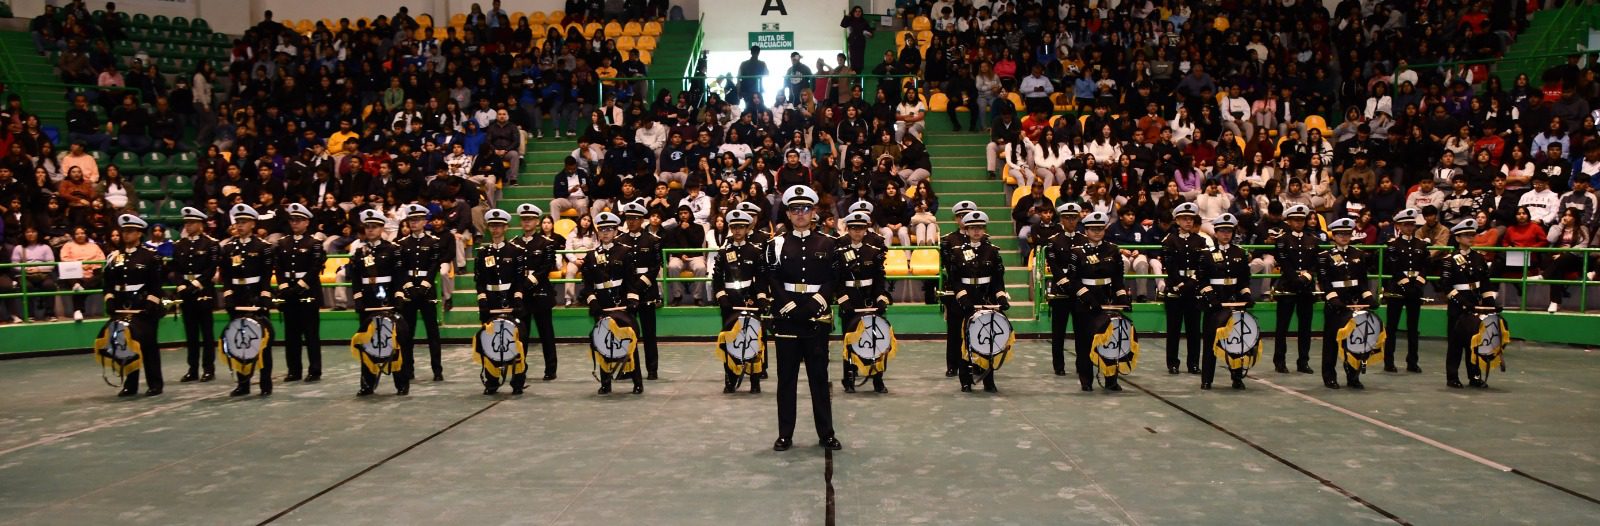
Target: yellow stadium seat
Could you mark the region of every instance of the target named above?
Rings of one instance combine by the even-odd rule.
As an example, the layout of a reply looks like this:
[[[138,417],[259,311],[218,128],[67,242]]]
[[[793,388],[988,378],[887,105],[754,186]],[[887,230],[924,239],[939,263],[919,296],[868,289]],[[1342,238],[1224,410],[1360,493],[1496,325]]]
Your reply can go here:
[[[562,212],[561,217],[566,218],[574,218],[579,216],[578,211],[575,209],[568,208]]]
[[[653,36],[660,36],[662,32],[662,27],[660,23],[655,21],[649,21],[643,25],[642,32],[643,35]]]
[[[425,40],[427,37],[427,33],[430,28],[424,27],[420,27],[415,30],[414,35],[415,40]]]
[[[938,251],[932,250],[917,250],[911,252],[909,263],[910,273],[917,276],[933,276],[938,274],[940,269],[939,262]]]
[[[682,188],[682,183],[675,180],[668,182],[668,186],[670,190],[677,190]]]
[[[1007,100],[1012,103],[1014,107],[1020,110],[1024,108],[1021,96],[1014,92],[1007,92],[1006,95]]]
[[[512,24],[512,27],[515,27],[518,21],[526,17],[526,15],[524,12],[516,11],[508,14],[509,19]]]
[[[1313,115],[1306,117],[1304,123],[1308,129],[1317,129],[1321,131],[1324,138],[1329,138],[1331,135],[1331,130],[1323,117],[1316,115]]]
[[[915,197],[916,191],[916,186],[908,187],[904,190],[904,197],[908,199]]]
[[[1241,137],[1236,135],[1235,140],[1239,147],[1241,151],[1246,150],[1246,144],[1245,140]]]
[[[929,111],[938,112],[942,112],[947,111],[948,103],[948,97],[942,93],[936,93],[930,97],[929,104]]]
[[[1274,156],[1281,154],[1281,144],[1288,138],[1285,136],[1281,136],[1276,140],[1275,150]]]
[[[1009,173],[1009,165],[1002,165],[1001,167],[1002,179],[1005,185],[1010,185],[1014,186],[1018,184],[1018,180],[1014,176]]]
[[[606,38],[616,38],[623,35],[623,30],[622,25],[615,21],[612,21],[605,24],[603,27],[604,34]]]
[[[546,18],[550,24],[558,24],[565,20],[565,15],[564,11],[557,10],[551,12]]]
[[[337,282],[336,272],[344,266],[348,260],[344,258],[330,258],[326,260],[323,270],[319,275],[319,281],[323,284],[328,284]]]
[[[917,41],[920,46],[926,46],[931,44],[933,37],[932,31],[918,31],[916,34]]]
[[[623,35],[636,37],[643,34],[642,27],[637,21],[630,21],[623,25],[622,32]]]
[[[885,267],[885,273],[889,276],[905,276],[910,274],[909,258],[904,250],[891,250],[886,254]]]
[[[453,26],[460,25],[464,25],[466,21],[466,14],[458,13],[451,16],[449,20],[449,24]]]
[[[1087,114],[1082,114],[1084,115],[1079,115],[1078,119],[1081,132],[1082,131],[1086,132],[1088,131],[1082,129],[1086,124],[1087,118],[1090,116]]]
[[[652,54],[650,51],[642,50],[640,52],[640,58],[641,62],[647,65],[650,65],[652,61]]]
[[[654,51],[657,47],[657,39],[652,36],[644,35],[646,36],[641,36],[635,37],[635,48],[645,51]]]
[[[1014,190],[1009,204],[1014,207],[1019,203],[1022,198],[1030,194],[1030,188],[1025,188],[1019,187]]]
[[[911,37],[915,34],[913,31],[905,30],[895,32],[894,43],[895,43],[897,52],[904,48],[907,37]]]
[[[419,26],[425,28],[429,27],[433,27],[433,17],[428,14],[421,14],[414,18]]]
[[[561,31],[563,37],[565,38],[571,31],[575,30],[582,34],[584,30],[584,26],[579,23],[573,22],[565,25]]]
[[[575,230],[577,226],[575,220],[563,218],[554,222],[554,232],[559,235],[565,237]],[[571,211],[576,215],[576,211],[569,209]]]
[[[1059,202],[1061,195],[1061,187],[1059,185],[1055,186],[1046,187],[1043,194],[1053,202]]]
[[[1051,127],[1055,127],[1057,122],[1064,116],[1060,115],[1052,115],[1048,122]]]
[[[620,53],[626,56],[627,51],[635,49],[636,45],[634,38],[627,36],[620,36],[616,38],[616,47]]]
[[[547,15],[541,11],[536,11],[528,14],[530,24],[545,24],[548,19]]]
[[[565,276],[562,270],[554,270],[549,273],[549,279],[561,279]]]
[[[337,22],[330,18],[323,18],[321,21],[325,27],[331,30],[334,30],[338,28]]]
[[[927,16],[918,16],[912,20],[912,30],[917,31],[927,31],[931,30],[931,22]]]

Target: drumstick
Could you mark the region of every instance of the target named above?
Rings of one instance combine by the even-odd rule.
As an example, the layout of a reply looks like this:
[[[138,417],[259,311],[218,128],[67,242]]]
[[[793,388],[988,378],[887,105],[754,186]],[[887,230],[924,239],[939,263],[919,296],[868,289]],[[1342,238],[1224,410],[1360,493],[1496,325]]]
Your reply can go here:
[[[1246,302],[1225,302],[1220,304],[1220,306],[1225,307],[1233,308],[1238,307],[1243,307],[1249,304]]]
[[[492,309],[487,312],[494,314],[498,314],[513,313],[515,309],[507,308],[500,309]]]
[[[137,315],[142,313],[144,311],[140,310],[124,309],[121,309],[113,311],[118,314],[131,315]]]
[[[992,305],[974,305],[973,307],[976,309],[989,309],[996,310],[1000,307],[997,303]]]
[[[608,312],[615,312],[626,311],[628,307],[613,307],[609,308],[603,309],[603,311]]]
[[[393,310],[393,307],[389,306],[383,306],[379,307],[374,307],[365,309],[361,309],[366,312],[371,312],[386,311]]]
[[[854,312],[859,313],[872,313],[877,312],[881,309],[873,308],[859,308],[854,310]]]
[[[234,309],[242,312],[254,312],[262,310],[260,307],[248,306],[241,306]]]
[[[1107,310],[1127,310],[1133,307],[1132,305],[1101,305],[1100,308]]]
[[[1481,312],[1492,312],[1496,311],[1496,307],[1475,306],[1476,311]]]
[[[758,308],[750,307],[732,307],[732,310],[744,312],[757,312],[761,310]]]

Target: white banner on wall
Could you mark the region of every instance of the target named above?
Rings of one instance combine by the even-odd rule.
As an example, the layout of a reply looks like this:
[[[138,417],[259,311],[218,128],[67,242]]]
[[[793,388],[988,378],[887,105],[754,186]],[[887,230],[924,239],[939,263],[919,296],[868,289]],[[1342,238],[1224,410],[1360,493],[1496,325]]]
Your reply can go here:
[[[703,48],[710,51],[725,51],[748,50],[750,46],[757,45],[767,50],[818,49],[840,49],[843,45],[843,33],[838,24],[848,8],[848,0],[720,0],[712,4],[702,4],[705,19]]]

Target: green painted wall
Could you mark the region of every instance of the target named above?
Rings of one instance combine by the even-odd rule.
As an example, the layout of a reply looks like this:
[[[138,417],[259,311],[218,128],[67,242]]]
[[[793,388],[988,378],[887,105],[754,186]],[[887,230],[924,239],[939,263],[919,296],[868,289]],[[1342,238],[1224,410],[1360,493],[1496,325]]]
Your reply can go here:
[[[80,322],[29,323],[0,327],[0,355],[32,352],[86,350],[105,322],[99,320]],[[1600,345],[1600,331],[1594,330],[1600,317],[1592,315],[1507,311],[1505,315],[1515,338],[1539,342],[1590,345]],[[720,319],[716,308],[675,307],[658,310],[658,336],[669,338],[703,338],[709,342],[720,328]],[[889,318],[900,335],[937,335],[944,333],[944,322],[937,306],[921,305],[901,305],[890,308]],[[326,345],[346,342],[356,329],[356,315],[349,311],[326,311],[323,315],[321,330]],[[555,324],[557,334],[564,338],[583,338],[593,325],[585,309],[556,309]],[[1167,329],[1161,304],[1137,304],[1129,314],[1144,337],[1154,337]],[[1421,317],[1424,337],[1443,337],[1446,313],[1441,307],[1425,307]],[[172,316],[164,318],[160,328],[160,338],[165,347],[179,347],[184,338],[181,321]],[[1047,336],[1049,329],[1048,313],[1039,318],[1014,320],[1015,329],[1022,335]],[[443,327],[443,338],[459,341],[469,340],[476,329],[459,325]],[[1276,321],[1273,304],[1260,304],[1254,311],[1262,326],[1270,330]],[[1012,310],[1014,316],[1031,316],[1032,305],[1023,304]],[[1318,304],[1313,327],[1320,329],[1320,308]],[[226,315],[218,313],[216,320],[219,332]],[[274,314],[273,321],[281,333],[281,320]]]

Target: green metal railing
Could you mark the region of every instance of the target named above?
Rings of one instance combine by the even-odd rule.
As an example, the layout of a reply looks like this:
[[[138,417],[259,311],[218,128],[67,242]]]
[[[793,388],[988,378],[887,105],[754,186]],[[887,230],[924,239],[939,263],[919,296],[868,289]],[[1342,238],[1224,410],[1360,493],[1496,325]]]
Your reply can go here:
[[[683,76],[654,76],[650,75],[635,77],[597,77],[595,104],[603,102],[607,86],[605,82],[618,82],[623,83],[646,82],[645,93],[635,93],[635,98],[644,97],[648,98],[656,89],[658,83],[678,82],[685,86],[696,77],[691,74]],[[918,74],[904,74],[878,75],[869,73],[849,75],[819,74],[806,75],[807,80],[847,78],[855,79],[854,84],[861,85],[865,94],[865,82],[870,79],[912,79],[912,87],[920,90],[922,80]],[[727,75],[705,78],[707,88],[703,94],[700,103],[704,103],[704,97],[710,93],[714,82],[724,80],[760,79],[776,75],[787,79],[787,76],[780,73],[763,76],[741,75]]]

